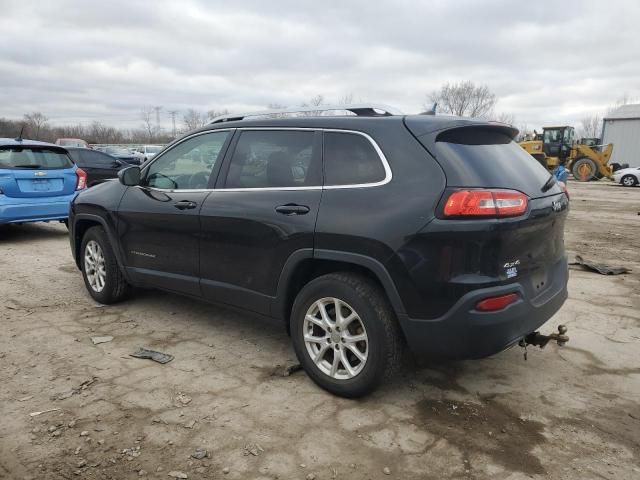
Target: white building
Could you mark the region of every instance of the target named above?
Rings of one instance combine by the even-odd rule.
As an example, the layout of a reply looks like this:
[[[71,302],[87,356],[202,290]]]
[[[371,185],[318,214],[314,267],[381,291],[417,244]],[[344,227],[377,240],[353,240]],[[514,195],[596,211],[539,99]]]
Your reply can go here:
[[[609,163],[627,163],[631,166],[636,166],[640,167],[640,104],[628,104],[620,107],[606,116],[603,120],[602,144],[614,143],[613,152]]]

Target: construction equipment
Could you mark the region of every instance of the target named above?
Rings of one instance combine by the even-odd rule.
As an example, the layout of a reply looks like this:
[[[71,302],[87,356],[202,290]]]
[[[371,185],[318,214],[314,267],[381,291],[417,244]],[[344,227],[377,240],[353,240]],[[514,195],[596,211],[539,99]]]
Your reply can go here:
[[[537,135],[535,140],[519,142],[521,146],[545,167],[550,170],[554,170],[558,165],[562,165],[572,172],[575,179],[579,181],[588,181],[605,177],[610,177],[614,170],[608,163],[613,150],[613,144],[599,146],[591,139],[585,143],[574,143],[573,139],[575,131],[572,126],[557,126],[555,127],[544,127],[541,137]]]

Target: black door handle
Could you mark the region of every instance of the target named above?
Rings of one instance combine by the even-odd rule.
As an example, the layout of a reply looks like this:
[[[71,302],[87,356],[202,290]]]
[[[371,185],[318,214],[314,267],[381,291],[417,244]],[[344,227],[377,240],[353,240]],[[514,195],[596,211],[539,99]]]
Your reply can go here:
[[[277,206],[275,209],[276,212],[282,214],[291,216],[292,215],[302,215],[306,214],[310,211],[309,207],[303,205],[291,204]]]
[[[197,204],[195,202],[186,200],[182,200],[174,204],[175,208],[179,209],[180,210],[192,209],[196,208]]]

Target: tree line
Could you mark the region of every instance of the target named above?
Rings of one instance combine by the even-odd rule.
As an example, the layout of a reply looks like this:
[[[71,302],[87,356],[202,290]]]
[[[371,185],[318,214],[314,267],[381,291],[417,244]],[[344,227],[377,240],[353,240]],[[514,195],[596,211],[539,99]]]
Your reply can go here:
[[[170,128],[162,128],[160,120],[161,107],[143,106],[140,111],[140,124],[139,128],[126,129],[109,126],[97,120],[88,124],[64,125],[51,125],[49,118],[41,112],[26,113],[21,119],[0,118],[0,137],[15,138],[22,130],[24,138],[53,142],[58,138],[81,138],[90,143],[167,143],[182,134],[205,125],[219,115],[230,113],[227,109],[213,109],[206,111],[188,109],[182,112],[175,111],[163,112],[171,116],[172,124]],[[513,114],[495,111],[499,98],[486,85],[476,84],[471,81],[447,82],[427,97],[422,109],[429,112],[435,105],[436,113],[478,118],[497,121],[516,126],[516,120]],[[579,135],[585,137],[599,137],[602,119],[599,113],[583,118],[578,129]],[[305,107],[321,106],[329,104],[337,105],[354,103],[354,95],[349,93],[330,103],[323,95],[317,95],[299,105]],[[267,106],[270,110],[287,109],[286,105],[272,103]],[[522,137],[530,132],[526,125],[518,125]],[[629,103],[630,99],[625,95],[615,106]],[[322,112],[320,110],[305,113],[309,116]],[[176,124],[177,113],[181,113]],[[270,116],[282,116],[276,113]]]

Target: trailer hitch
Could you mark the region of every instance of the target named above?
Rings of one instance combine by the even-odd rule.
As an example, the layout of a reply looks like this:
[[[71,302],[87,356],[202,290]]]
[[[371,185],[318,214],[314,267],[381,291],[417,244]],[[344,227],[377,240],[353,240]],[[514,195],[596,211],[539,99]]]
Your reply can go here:
[[[548,335],[544,335],[537,331],[527,335],[520,340],[519,345],[524,348],[524,359],[527,360],[527,346],[532,345],[540,347],[542,350],[550,341],[555,340],[559,346],[565,345],[569,340],[569,338],[566,334],[568,330],[565,325],[558,325],[558,332],[555,332]]]

